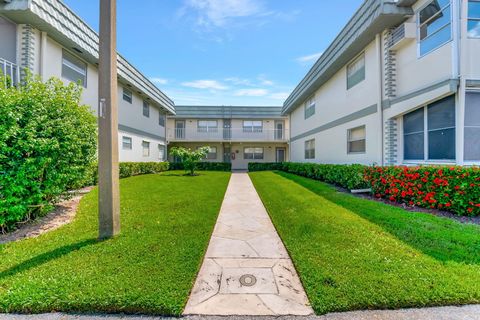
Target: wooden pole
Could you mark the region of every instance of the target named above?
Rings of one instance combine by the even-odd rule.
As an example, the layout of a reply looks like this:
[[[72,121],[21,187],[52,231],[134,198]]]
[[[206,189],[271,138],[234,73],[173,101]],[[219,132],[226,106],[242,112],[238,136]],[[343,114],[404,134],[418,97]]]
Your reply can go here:
[[[117,64],[116,41],[116,0],[100,0],[100,22],[99,45],[99,91],[98,146],[99,200],[99,239],[111,238],[120,232],[119,180],[118,153],[118,119],[117,90]]]

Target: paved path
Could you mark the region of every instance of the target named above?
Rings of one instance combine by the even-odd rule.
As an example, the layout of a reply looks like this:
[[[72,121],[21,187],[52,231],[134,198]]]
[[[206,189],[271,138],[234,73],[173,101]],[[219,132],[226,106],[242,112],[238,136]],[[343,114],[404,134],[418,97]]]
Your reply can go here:
[[[230,180],[216,225],[203,263],[185,310],[184,315],[308,315],[313,313],[301,283],[286,250],[273,225],[247,173],[233,173]]]

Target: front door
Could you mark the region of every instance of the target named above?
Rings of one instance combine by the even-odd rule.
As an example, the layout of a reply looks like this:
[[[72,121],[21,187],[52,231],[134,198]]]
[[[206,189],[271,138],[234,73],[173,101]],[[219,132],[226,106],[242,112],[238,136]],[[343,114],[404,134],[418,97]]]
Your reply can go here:
[[[178,139],[185,139],[185,120],[176,120],[175,123],[175,138]]]
[[[276,162],[285,162],[286,158],[285,157],[286,153],[286,149],[284,148],[276,148]]]
[[[284,140],[284,121],[275,121],[275,140]]]
[[[230,163],[231,161],[231,147],[229,144],[228,146],[224,146],[224,160],[222,160],[226,163]]]

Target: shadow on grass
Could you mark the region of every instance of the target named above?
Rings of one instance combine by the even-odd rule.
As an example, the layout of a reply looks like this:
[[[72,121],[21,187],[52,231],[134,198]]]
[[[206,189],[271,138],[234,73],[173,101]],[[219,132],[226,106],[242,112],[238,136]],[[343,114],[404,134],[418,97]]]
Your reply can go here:
[[[412,212],[371,200],[358,198],[352,195],[339,192],[332,186],[315,180],[282,172],[274,172],[304,187],[324,198],[377,225],[401,241],[432,257],[437,260],[443,262],[452,261],[469,264],[480,264],[480,226],[464,224],[446,218],[438,217],[424,213]]]
[[[0,272],[0,281],[6,278],[39,266],[50,261],[57,259],[82,248],[87,246],[96,244],[102,241],[95,239],[89,239],[79,242],[58,248],[53,250],[39,255],[25,261],[11,268],[4,271]]]

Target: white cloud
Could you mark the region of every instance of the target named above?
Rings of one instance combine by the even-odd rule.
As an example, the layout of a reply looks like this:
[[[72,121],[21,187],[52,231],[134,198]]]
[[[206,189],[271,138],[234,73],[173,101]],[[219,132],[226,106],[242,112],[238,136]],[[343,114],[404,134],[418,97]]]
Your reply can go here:
[[[240,85],[251,86],[252,84],[252,83],[249,79],[245,79],[236,77],[228,77],[230,78],[225,78],[224,80],[231,83],[235,85]]]
[[[151,79],[150,77],[150,81],[156,84],[163,85],[168,83],[168,80],[163,78],[156,77],[152,77]]]
[[[269,93],[268,90],[264,89],[260,89],[259,88],[255,89],[242,89],[238,90],[233,94],[236,96],[245,96],[258,97],[265,96]]]
[[[199,89],[222,90],[225,90],[229,88],[218,81],[214,80],[194,80],[196,81],[184,82],[183,81],[182,86]]]
[[[312,54],[296,58],[296,61],[302,63],[309,63],[317,60],[323,53],[324,52],[318,52],[313,54]]]
[[[225,26],[231,19],[235,18],[252,16],[258,14],[263,11],[263,4],[258,0],[186,0],[185,8],[190,8],[196,10],[198,15],[197,20],[198,25],[209,27],[209,26],[220,27]],[[186,11],[184,7],[182,11]]]
[[[272,93],[269,97],[272,99],[278,100],[282,100],[283,101],[287,99],[290,94],[291,93],[285,92],[279,92],[277,93]]]

